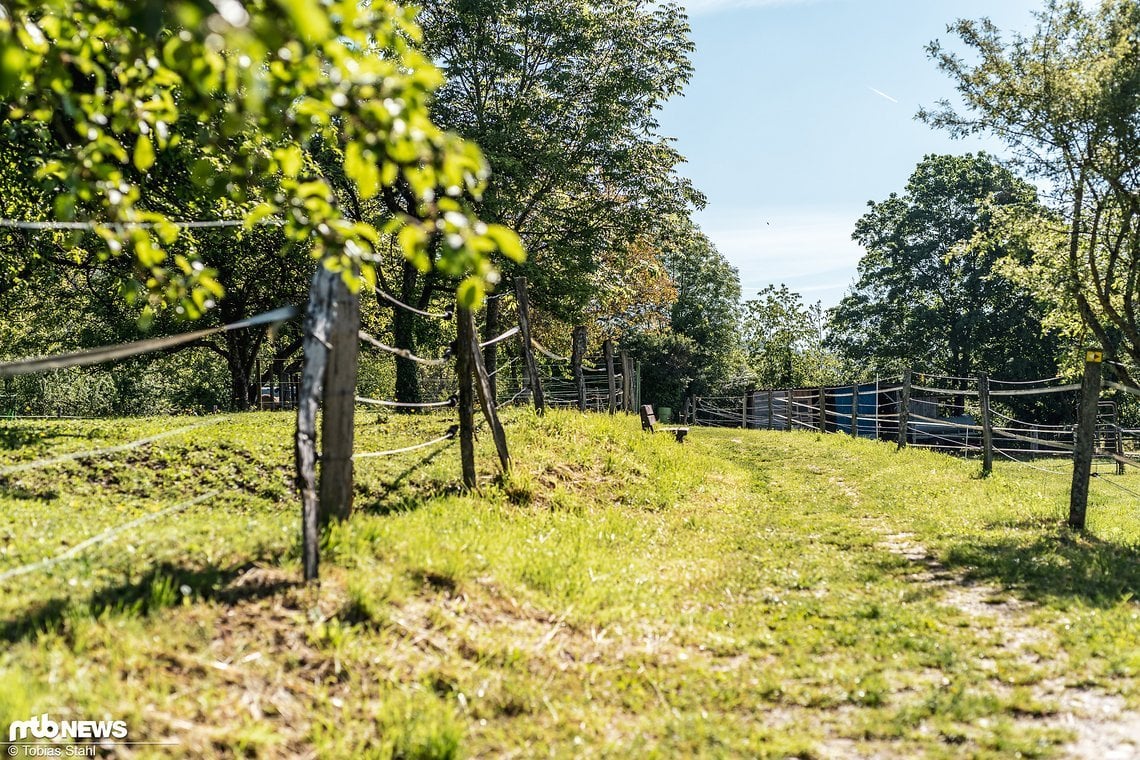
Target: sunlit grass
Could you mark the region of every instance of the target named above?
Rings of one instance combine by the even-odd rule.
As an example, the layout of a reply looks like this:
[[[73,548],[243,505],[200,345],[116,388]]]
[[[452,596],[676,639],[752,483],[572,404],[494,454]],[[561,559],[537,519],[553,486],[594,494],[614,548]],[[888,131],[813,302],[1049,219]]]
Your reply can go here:
[[[1140,586],[1140,502],[1095,480],[1086,535],[1065,531],[1068,478],[1006,462],[982,480],[977,463],[843,436],[697,429],[685,444],[641,432],[636,418],[516,411],[505,418],[516,471],[498,479],[488,436],[479,441],[481,486],[477,495],[460,494],[457,444],[357,462],[356,516],[325,535],[320,587],[297,584],[299,511],[291,486],[291,416],[272,413],[244,415],[128,452],[0,477],[0,572],[50,556],[107,528],[216,488],[222,495],[48,569],[6,581],[0,591],[0,629],[9,645],[0,657],[0,723],[54,710],[127,719],[133,740],[178,740],[170,754],[290,756],[314,749],[321,757],[449,757],[457,755],[830,756],[854,752],[894,757],[1056,755],[1067,734],[1048,721],[1061,707],[1042,685],[1059,681],[1139,700],[1140,609],[1131,598]],[[6,424],[0,438],[0,466],[66,451],[106,446],[192,423],[191,419]],[[387,450],[438,437],[451,422],[445,417],[363,414],[358,418],[357,451]],[[915,576],[928,567],[889,548],[891,539],[924,548],[944,580],[933,584]],[[972,610],[954,601],[957,588],[980,588],[1005,606]],[[1119,482],[1140,492],[1140,479],[1129,474]]]

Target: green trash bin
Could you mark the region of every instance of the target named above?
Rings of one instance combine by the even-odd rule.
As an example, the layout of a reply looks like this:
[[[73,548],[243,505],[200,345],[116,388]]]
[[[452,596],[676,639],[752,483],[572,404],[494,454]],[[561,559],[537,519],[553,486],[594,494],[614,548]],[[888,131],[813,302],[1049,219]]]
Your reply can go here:
[[[659,422],[665,424],[672,422],[672,408],[670,407],[658,406],[656,415]]]

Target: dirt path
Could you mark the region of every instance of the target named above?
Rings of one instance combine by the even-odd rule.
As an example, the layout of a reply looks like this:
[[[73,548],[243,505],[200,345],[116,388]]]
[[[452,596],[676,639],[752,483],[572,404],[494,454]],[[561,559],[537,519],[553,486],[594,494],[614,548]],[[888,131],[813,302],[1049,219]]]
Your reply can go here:
[[[971,617],[983,619],[1001,636],[1004,648],[1030,664],[1039,661],[1040,657],[1035,650],[1044,647],[1056,652],[1061,651],[1052,634],[1034,626],[1030,621],[1031,603],[1010,599],[999,586],[972,582],[941,564],[909,533],[894,533],[885,536],[879,546],[911,561],[916,567],[907,577],[910,581],[939,589],[944,603]],[[1065,757],[1095,760],[1129,760],[1140,757],[1140,713],[1126,710],[1124,699],[1097,690],[1069,685],[1063,679],[1055,678],[1040,682],[1032,687],[1037,698],[1057,705],[1057,713],[1042,717],[1022,716],[1018,719],[1045,727],[1065,729],[1076,737],[1060,749]]]

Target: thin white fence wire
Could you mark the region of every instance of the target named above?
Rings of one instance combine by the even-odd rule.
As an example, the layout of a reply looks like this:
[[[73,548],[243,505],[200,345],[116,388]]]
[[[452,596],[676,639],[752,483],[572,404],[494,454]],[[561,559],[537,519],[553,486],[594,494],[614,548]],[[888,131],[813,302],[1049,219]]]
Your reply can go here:
[[[417,444],[392,450],[361,453],[357,453],[352,456],[353,460],[385,457],[413,451],[425,448],[453,439],[458,432],[458,425],[453,425],[444,435],[434,439]]]
[[[50,567],[75,557],[83,551],[97,544],[106,542],[127,531],[149,522],[171,515],[208,500],[218,495],[220,491],[215,490],[154,513],[147,514],[85,540],[59,554],[49,558],[8,570],[0,574],[0,582]]]
[[[360,396],[356,396],[354,401],[368,405],[399,408],[423,408],[428,409],[432,408],[455,407],[458,401],[457,397],[453,396],[446,400],[435,402],[403,402],[380,399],[374,399]]]
[[[376,348],[408,360],[430,366],[443,366],[448,363],[446,358],[434,359],[429,359],[420,357],[413,354],[408,350],[389,346],[361,330],[358,333],[359,339]]]
[[[72,461],[117,453],[138,448],[163,439],[188,432],[229,419],[224,417],[205,421],[150,436],[127,443],[102,448],[79,451],[41,459],[30,462],[0,467],[0,476],[5,476],[17,473]]]
[[[60,354],[0,363],[0,377],[14,376],[72,367],[93,365],[166,349],[193,342],[212,335],[260,325],[284,322],[297,316],[299,312],[296,307],[287,306],[227,325],[182,334]]]
[[[441,313],[425,311],[404,303],[378,287],[376,289],[377,295],[391,304],[414,314],[430,318],[449,320],[453,319],[453,311],[450,307]]]

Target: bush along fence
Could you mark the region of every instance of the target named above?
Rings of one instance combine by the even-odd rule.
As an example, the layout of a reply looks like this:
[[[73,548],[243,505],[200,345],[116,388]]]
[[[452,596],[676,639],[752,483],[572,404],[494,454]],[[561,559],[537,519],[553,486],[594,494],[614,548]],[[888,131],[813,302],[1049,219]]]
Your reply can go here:
[[[1140,389],[1101,379],[1102,353],[1091,349],[1086,355],[1082,383],[1064,384],[1059,377],[1032,381],[1001,381],[982,376],[967,378],[905,372],[899,377],[837,387],[750,390],[738,395],[696,396],[686,400],[681,419],[691,425],[831,432],[895,442],[899,448],[914,446],[950,453],[981,456],[983,475],[992,472],[994,455],[1043,472],[1064,475],[1063,470],[1039,466],[1041,460],[1071,458],[1073,463],[1068,524],[1077,530],[1085,527],[1090,477],[1095,477],[1139,499],[1140,494],[1104,476],[1125,474],[1127,467],[1140,467],[1140,430],[1121,427],[1116,402],[1100,398],[1102,388],[1140,397]],[[1066,410],[1064,423],[1022,420],[1011,409],[1016,401],[1021,409],[1030,409],[1029,401],[1055,397],[1061,401],[1052,405]]]

